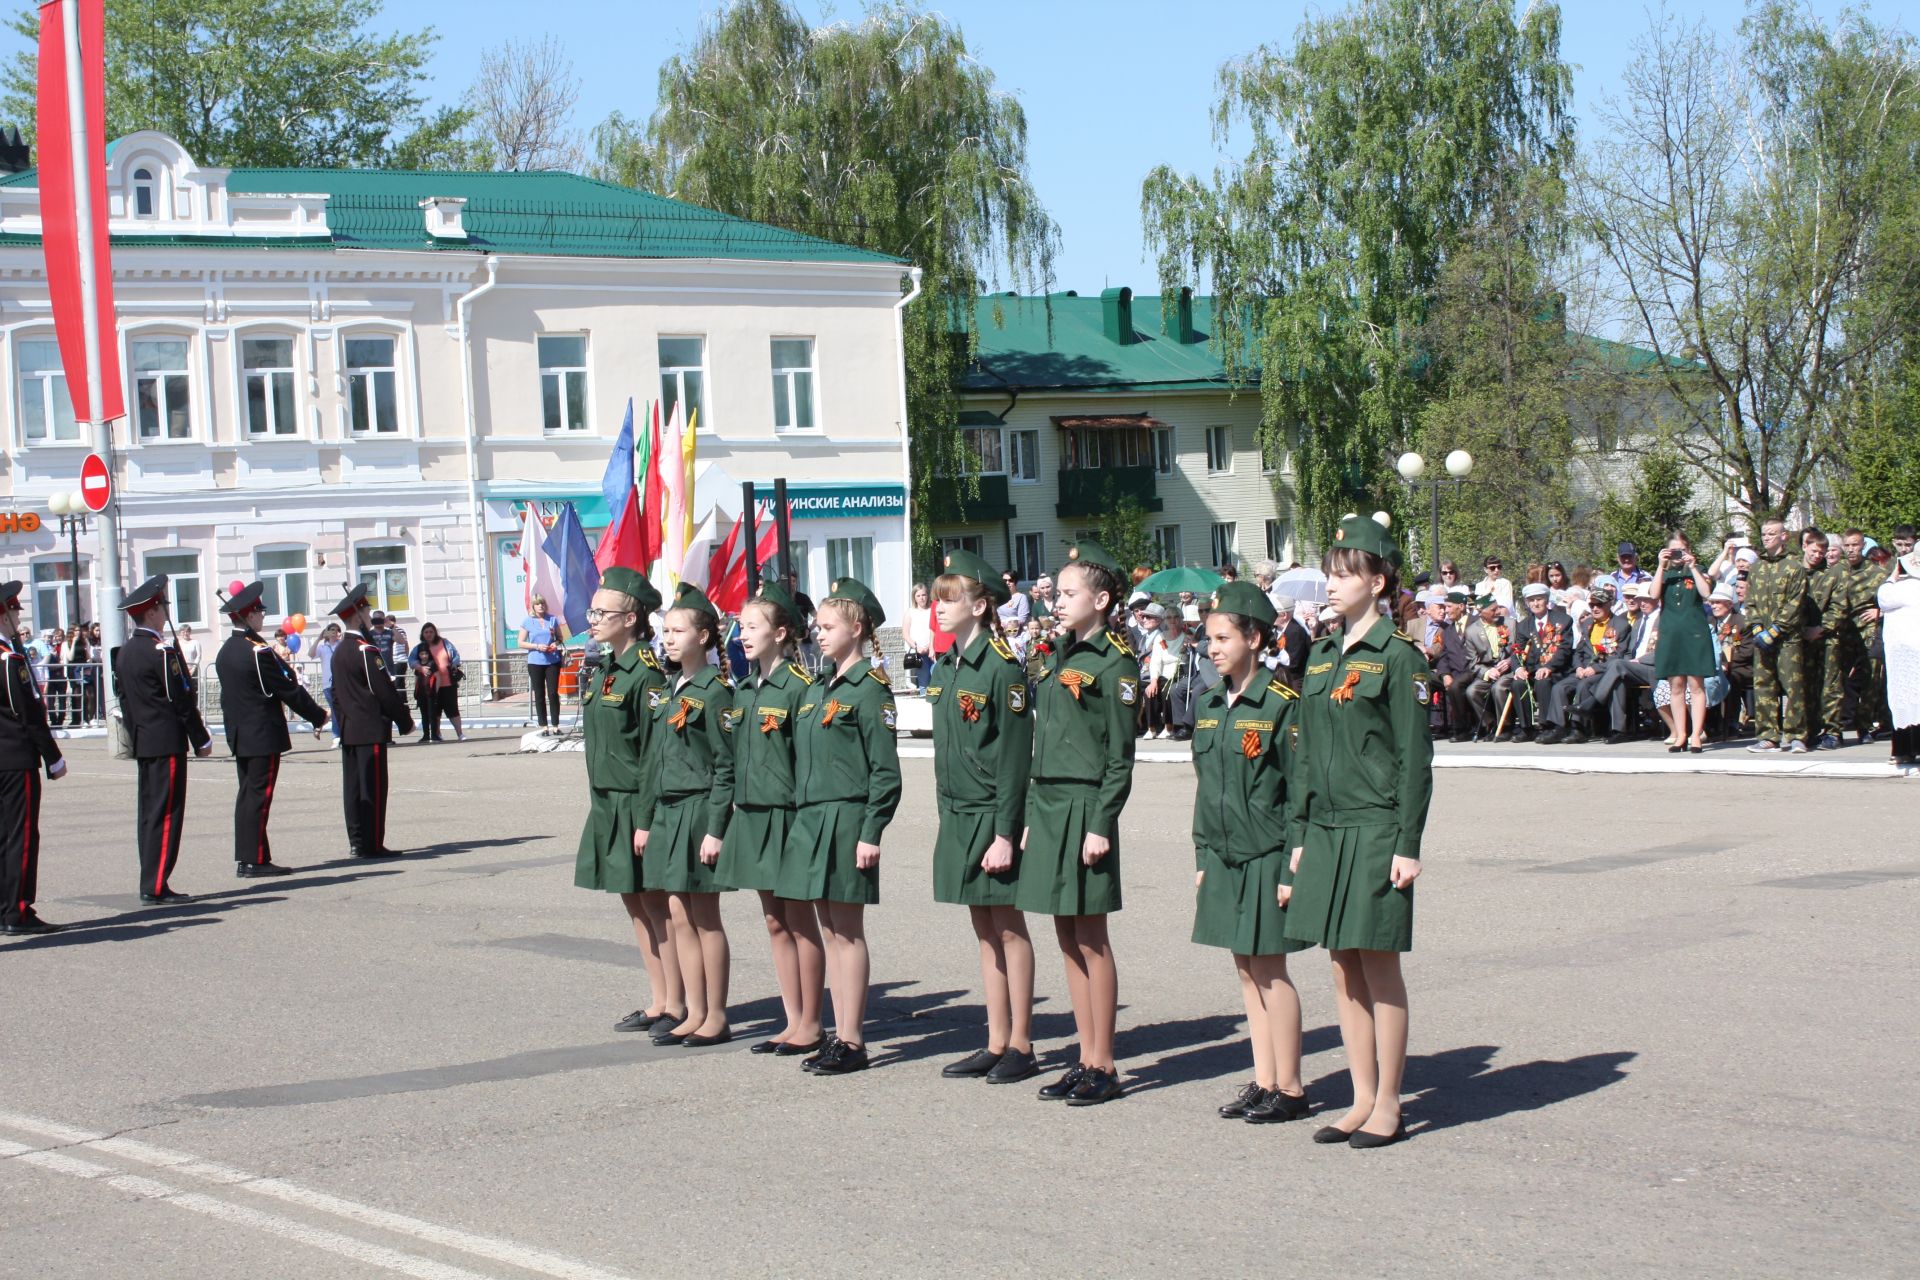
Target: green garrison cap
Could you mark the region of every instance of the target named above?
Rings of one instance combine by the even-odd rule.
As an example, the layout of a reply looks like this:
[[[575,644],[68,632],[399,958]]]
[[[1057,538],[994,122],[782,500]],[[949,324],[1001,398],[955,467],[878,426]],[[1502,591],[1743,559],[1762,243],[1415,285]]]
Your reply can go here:
[[[1212,594],[1211,603],[1213,609],[1253,619],[1270,627],[1276,620],[1277,613],[1269,597],[1254,584],[1236,581],[1224,584]]]
[[[1334,546],[1365,551],[1379,557],[1397,568],[1402,562],[1402,555],[1389,532],[1382,513],[1372,518],[1350,515],[1342,519],[1334,534]]]
[[[1113,573],[1124,581],[1127,576],[1126,572],[1109,552],[1099,544],[1090,540],[1075,542],[1068,550],[1068,565],[1081,564],[1103,567]]]
[[[671,608],[690,610],[704,613],[717,621],[720,615],[717,608],[700,588],[684,581],[678,585]]]
[[[635,570],[624,566],[612,566],[601,574],[600,589],[627,595],[635,600],[637,611],[644,616],[658,610],[662,601],[660,594],[647,577]]]
[[[867,616],[871,630],[877,630],[885,621],[884,610],[869,588],[857,579],[847,577],[835,580],[827,598],[851,601],[860,606]]]
[[[958,549],[944,555],[942,562],[945,572],[971,579],[979,583],[985,588],[987,596],[997,605],[1005,604],[1011,597],[1011,592],[998,572],[981,556],[963,549]]]
[[[763,580],[754,597],[772,604],[787,614],[789,618],[798,621],[803,616],[793,596],[782,586],[770,577]]]

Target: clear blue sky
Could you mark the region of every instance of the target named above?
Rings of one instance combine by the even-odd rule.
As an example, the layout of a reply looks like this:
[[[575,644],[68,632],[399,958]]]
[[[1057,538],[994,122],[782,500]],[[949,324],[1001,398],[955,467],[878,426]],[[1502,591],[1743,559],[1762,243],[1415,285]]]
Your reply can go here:
[[[1063,252],[1055,267],[1059,287],[1093,292],[1111,283],[1152,289],[1155,274],[1142,249],[1138,205],[1140,180],[1152,166],[1166,161],[1184,170],[1211,171],[1217,157],[1208,119],[1219,65],[1264,43],[1288,46],[1303,15],[1339,7],[1268,0],[1211,0],[1183,5],[1157,0],[949,0],[931,6],[961,26],[976,57],[994,72],[1000,88],[1019,97],[1028,115],[1031,169],[1048,208],[1062,229]],[[507,38],[553,34],[565,44],[583,81],[577,125],[583,130],[615,109],[644,118],[656,102],[658,65],[691,42],[717,0],[466,0],[454,10],[435,0],[386,0],[383,24],[398,29],[438,26],[435,96],[449,102],[462,94],[484,49]],[[1602,96],[1614,91],[1649,11],[1634,3],[1564,0],[1563,56],[1575,65],[1575,113],[1584,123]],[[1742,0],[1686,0],[1675,9],[1731,33],[1746,9]],[[815,21],[858,17],[860,4],[799,0],[802,11]],[[1813,0],[1814,11],[1830,16],[1842,7],[1833,0]],[[20,42],[8,32],[0,41],[0,53],[10,53]],[[1897,4],[1877,15],[1887,22],[1901,9]]]

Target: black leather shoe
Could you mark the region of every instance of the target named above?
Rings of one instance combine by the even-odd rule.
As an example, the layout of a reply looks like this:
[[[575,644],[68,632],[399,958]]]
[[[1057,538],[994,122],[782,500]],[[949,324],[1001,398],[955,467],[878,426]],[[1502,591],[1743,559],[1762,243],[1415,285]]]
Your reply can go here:
[[[1232,1119],[1243,1118],[1250,1107],[1260,1102],[1266,1092],[1257,1083],[1250,1081],[1242,1087],[1238,1094],[1231,1100],[1217,1109],[1217,1114],[1223,1118]]]
[[[758,1042],[749,1048],[749,1053],[756,1055],[773,1055],[782,1047],[783,1042],[777,1039],[769,1039]]]
[[[1000,1055],[998,1063],[984,1076],[988,1084],[1008,1084],[1023,1081],[1037,1075],[1039,1070],[1036,1058],[1032,1053],[1010,1049]]]
[[[1572,745],[1584,745],[1590,741],[1590,735],[1583,730],[1575,730],[1570,737],[1565,740]]]
[[[807,1044],[799,1044],[788,1042],[779,1043],[772,1051],[776,1056],[788,1056],[811,1055],[820,1051],[825,1043],[824,1035]]]
[[[836,1035],[828,1035],[815,1045],[815,1051],[804,1057],[801,1066],[810,1073],[822,1060],[838,1051],[838,1047],[841,1043]]]
[[[717,1046],[730,1043],[733,1037],[730,1028],[715,1035],[688,1035],[679,1042],[684,1047],[691,1047],[696,1048]]]
[[[1403,1118],[1391,1135],[1377,1135],[1357,1130],[1346,1140],[1349,1147],[1355,1149],[1374,1149],[1392,1145],[1404,1140],[1407,1135]]]
[[[648,1030],[666,1015],[649,1015],[644,1009],[635,1011],[614,1025],[615,1032],[634,1032]]]
[[[844,1074],[865,1070],[870,1066],[868,1051],[864,1045],[852,1045],[837,1039],[830,1048],[838,1051],[824,1055],[812,1069],[813,1074],[826,1076]]]
[[[665,1023],[665,1030],[657,1030],[650,1037],[651,1043],[657,1046],[676,1046],[682,1044],[688,1037],[688,1033],[678,1033],[672,1030],[672,1023]]]
[[[1611,746],[1615,746],[1623,744],[1631,740],[1631,735],[1623,732],[1613,732],[1608,734],[1605,740],[1606,745]]]
[[[269,862],[256,864],[236,863],[236,875],[240,878],[273,877],[292,874],[294,869]]]
[[[61,932],[64,926],[45,921],[34,915],[18,921],[0,925],[0,934],[11,935],[43,935]]]
[[[1312,1139],[1317,1144],[1325,1145],[1344,1144],[1350,1140],[1352,1134],[1335,1126],[1329,1125],[1321,1128],[1314,1133]]]
[[[1263,1091],[1261,1098],[1247,1108],[1244,1118],[1248,1123],[1261,1124],[1282,1123],[1302,1118],[1310,1112],[1310,1105],[1304,1095],[1290,1095],[1276,1089]]]
[[[978,1078],[987,1076],[1002,1058],[1003,1054],[984,1049],[975,1051],[962,1059],[951,1063],[942,1068],[941,1075],[946,1078]]]
[[[142,903],[152,905],[168,903],[182,903],[191,901],[190,895],[179,893],[168,889],[159,894],[141,892],[140,897]]]
[[[1067,1106],[1084,1106],[1097,1105],[1121,1096],[1123,1090],[1117,1075],[1098,1068],[1087,1069],[1083,1079],[1066,1098]]]
[[[1082,1065],[1075,1065],[1054,1082],[1038,1089],[1038,1097],[1044,1100],[1065,1100],[1085,1078],[1089,1069]]]

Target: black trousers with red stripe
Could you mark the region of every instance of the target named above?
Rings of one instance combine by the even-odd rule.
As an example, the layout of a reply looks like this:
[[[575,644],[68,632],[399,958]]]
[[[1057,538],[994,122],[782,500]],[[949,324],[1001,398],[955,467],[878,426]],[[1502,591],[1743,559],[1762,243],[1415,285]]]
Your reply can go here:
[[[389,743],[363,745],[345,745],[341,748],[345,820],[351,853],[356,856],[370,856],[385,849],[385,824],[388,789],[388,761]]]
[[[36,897],[39,854],[39,814],[43,782],[36,771],[0,771],[0,924],[19,924],[31,918]]]
[[[272,861],[268,833],[269,815],[280,765],[280,755],[235,757],[238,785],[235,807],[235,861],[240,864],[263,865]]]
[[[137,817],[141,894],[158,896],[169,888],[168,879],[179,858],[187,788],[188,758],[184,753],[176,756],[138,758]]]

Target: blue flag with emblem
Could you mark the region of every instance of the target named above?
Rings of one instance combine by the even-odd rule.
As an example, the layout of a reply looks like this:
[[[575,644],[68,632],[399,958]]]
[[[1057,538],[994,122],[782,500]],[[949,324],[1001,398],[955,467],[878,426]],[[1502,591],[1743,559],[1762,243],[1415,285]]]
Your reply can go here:
[[[563,505],[540,551],[556,566],[561,599],[551,603],[554,613],[565,620],[569,630],[577,635],[585,633],[588,626],[586,617],[592,596],[599,586],[600,572],[573,503],[569,501]]]

